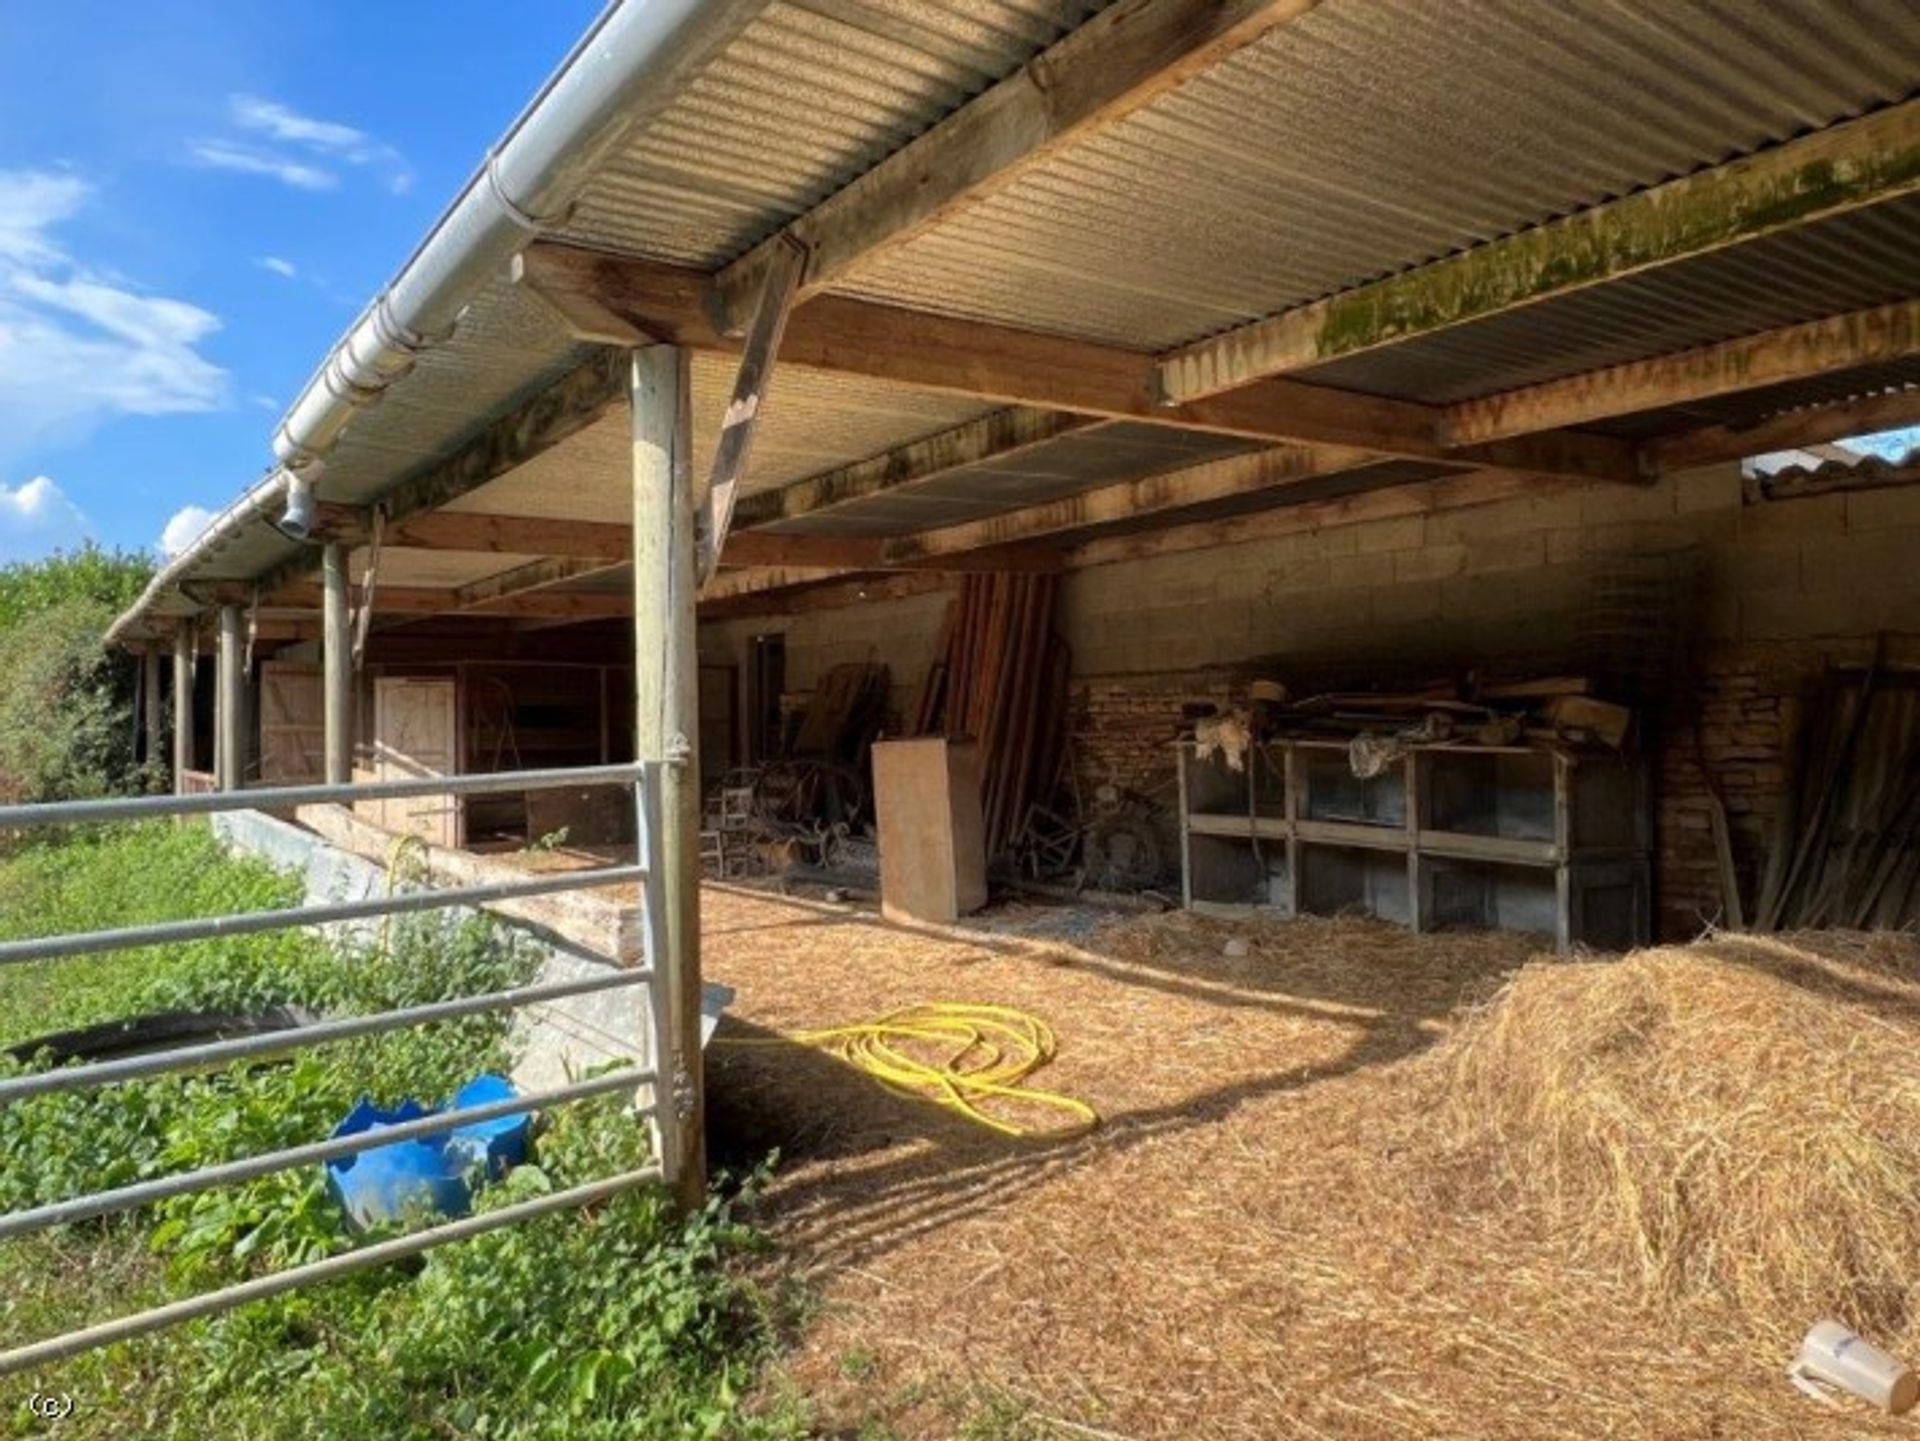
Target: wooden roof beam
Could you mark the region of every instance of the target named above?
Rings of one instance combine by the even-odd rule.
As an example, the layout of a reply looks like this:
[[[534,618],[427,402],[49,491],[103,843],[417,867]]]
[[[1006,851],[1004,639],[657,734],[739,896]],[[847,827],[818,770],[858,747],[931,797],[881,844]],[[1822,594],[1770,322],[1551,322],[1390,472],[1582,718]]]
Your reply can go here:
[[[1467,446],[1538,430],[1584,424],[1638,412],[1686,405],[1772,385],[1818,378],[1856,368],[1920,355],[1920,301],[1904,301],[1560,379],[1449,406],[1441,422],[1442,438]]]
[[[887,557],[895,562],[957,556],[985,547],[1004,546],[1135,519],[1215,501],[1287,487],[1331,472],[1314,466],[1298,449],[1279,448],[1207,462],[1137,480],[1101,487],[1070,496],[893,541],[887,545]]]
[[[958,210],[992,195],[1094,130],[1116,123],[1237,50],[1314,9],[1315,0],[1120,0],[879,163],[720,273],[717,288],[729,330],[743,325],[763,277],[783,246],[797,243],[810,255],[798,298],[803,300],[827,289],[873,258],[922,234]]]
[[[1920,386],[1863,396],[1840,403],[1786,411],[1751,426],[1714,425],[1653,441],[1647,449],[1658,470],[1669,471],[1728,461],[1920,425]]]
[[[374,617],[437,615],[529,616],[553,619],[582,619],[624,617],[632,614],[631,595],[611,592],[569,592],[546,589],[510,594],[477,603],[456,587],[408,587],[380,585],[374,595]],[[321,604],[320,586],[305,582],[285,585],[262,599],[276,607],[317,611]]]
[[[1913,193],[1920,185],[1920,101],[1910,100],[1777,146],[1467,250],[1430,264],[1247,324],[1164,356],[1158,370],[1160,390],[1169,404],[1184,405],[1319,364],[1493,316]]]
[[[988,414],[950,429],[776,489],[742,497],[735,507],[735,527],[761,526],[841,508],[876,495],[906,492],[957,469],[987,462],[1011,459],[1066,435],[1113,423],[1088,416],[1016,406]]]
[[[891,600],[948,589],[953,582],[944,575],[933,573],[856,576],[842,574],[799,576],[790,571],[759,571],[723,572],[714,578],[736,577],[723,596],[701,598],[698,614],[703,621],[750,615],[792,614],[843,607],[866,602]]]
[[[1155,359],[1149,353],[828,295],[794,311],[780,350],[783,365],[854,374],[999,402],[1317,448],[1317,463],[1339,467],[1382,455],[1476,468],[1490,466],[1612,480],[1642,479],[1631,444],[1567,431],[1502,441],[1467,452],[1450,452],[1439,442],[1437,408],[1283,380],[1270,381],[1186,405],[1164,406],[1156,390]],[[517,257],[518,282],[545,293],[580,289],[654,336],[694,349],[730,353],[740,347],[714,320],[707,277],[696,271],[539,241]]]

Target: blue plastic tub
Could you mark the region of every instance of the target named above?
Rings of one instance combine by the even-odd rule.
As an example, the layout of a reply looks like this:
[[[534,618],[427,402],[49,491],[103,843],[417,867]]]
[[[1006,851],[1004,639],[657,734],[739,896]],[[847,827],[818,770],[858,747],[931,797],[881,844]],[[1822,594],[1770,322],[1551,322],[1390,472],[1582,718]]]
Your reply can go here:
[[[455,1218],[470,1211],[474,1186],[482,1180],[497,1179],[526,1159],[532,1118],[527,1114],[515,1114],[461,1126],[442,1134],[391,1143],[326,1163],[329,1191],[356,1228],[367,1228],[425,1209]],[[438,1113],[512,1098],[517,1092],[505,1077],[485,1073],[462,1087],[444,1107],[429,1108],[410,1098],[391,1111],[362,1099],[332,1132],[335,1137],[353,1135]]]

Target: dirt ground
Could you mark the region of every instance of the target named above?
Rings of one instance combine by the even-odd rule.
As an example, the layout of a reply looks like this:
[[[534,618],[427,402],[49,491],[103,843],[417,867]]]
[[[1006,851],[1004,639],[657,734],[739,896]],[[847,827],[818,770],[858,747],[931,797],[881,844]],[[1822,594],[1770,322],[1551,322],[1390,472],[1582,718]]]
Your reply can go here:
[[[881,1438],[1633,1437],[1732,1438],[1894,1434],[1906,1425],[1824,1407],[1790,1389],[1776,1348],[1712,1309],[1653,1314],[1622,1277],[1576,1259],[1540,1222],[1497,1200],[1485,1159],[1443,1135],[1445,1077],[1427,1054],[1460,1004],[1485,997],[1537,947],[1514,935],[1419,936],[1362,920],[1231,923],[1178,914],[1087,928],[1074,913],[998,912],[983,927],[939,933],[896,928],[857,908],[709,888],[704,911],[708,976],[738,990],[709,1059],[717,1159],[742,1165],[777,1147],[781,1158],[767,1206],[782,1260],[814,1301],[768,1391],[804,1397],[827,1436]],[[1091,1102],[1104,1120],[1093,1136],[1054,1147],[1015,1142],[881,1089],[816,1050],[737,1043],[876,1015],[927,1000],[994,1002],[1032,1010],[1059,1032],[1060,1057],[1037,1081]]]

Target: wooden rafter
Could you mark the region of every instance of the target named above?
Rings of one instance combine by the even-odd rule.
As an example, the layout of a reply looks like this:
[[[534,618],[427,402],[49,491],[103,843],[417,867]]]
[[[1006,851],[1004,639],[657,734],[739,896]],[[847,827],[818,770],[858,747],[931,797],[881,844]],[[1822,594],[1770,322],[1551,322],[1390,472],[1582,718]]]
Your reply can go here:
[[[1567,432],[1516,438],[1455,454],[1439,444],[1437,408],[1277,379],[1187,405],[1164,406],[1156,389],[1154,357],[1144,352],[826,295],[793,312],[782,343],[781,364],[866,376],[1001,402],[1319,448],[1328,467],[1362,462],[1366,453],[1478,468],[1492,466],[1621,481],[1641,478],[1632,445],[1611,438]],[[731,353],[740,347],[713,320],[707,277],[696,271],[540,241],[523,253],[518,270],[522,283],[544,293],[585,292],[647,332],[690,349]]]
[[[762,526],[827,511],[881,494],[908,492],[956,469],[989,461],[1007,460],[1066,435],[1111,423],[1087,416],[1016,406],[994,412],[939,433],[774,490],[743,497],[737,504],[734,521],[738,527]]]
[[[454,588],[458,603],[455,608],[461,612],[478,611],[515,598],[546,590],[569,581],[602,572],[610,568],[608,562],[559,556],[538,559]],[[376,589],[375,598],[377,608],[379,593]]]
[[[1068,566],[1075,569],[1308,533],[1353,524],[1429,514],[1564,491],[1581,483],[1567,479],[1529,478],[1491,470],[1384,488],[1327,500],[1277,507],[1242,516],[1170,526],[1164,529],[1091,539],[1069,551]]]
[[[630,527],[622,524],[526,516],[482,514],[443,510],[413,516],[388,526],[383,535],[383,545],[389,548],[558,557],[614,562],[627,559],[631,551]]]
[[[443,615],[527,616],[554,619],[586,619],[629,616],[632,612],[632,598],[621,592],[570,592],[546,589],[517,593],[476,603],[456,587],[413,587],[382,585],[377,589],[374,608],[376,617],[386,615],[408,616]],[[318,611],[321,604],[320,586],[304,582],[285,585],[265,597],[266,602],[281,608]]]
[[[1841,403],[1788,411],[1751,426],[1713,425],[1655,441],[1650,449],[1654,461],[1663,472],[1720,462],[1920,425],[1920,386],[1864,396]]]
[[[1564,378],[1450,406],[1442,421],[1442,436],[1464,446],[1540,429],[1582,424],[1638,412],[1685,405],[1771,385],[1811,379],[1920,354],[1920,301],[1905,301]]]
[[[1066,497],[889,542],[886,553],[892,563],[960,555],[985,547],[1002,546],[1147,517],[1214,501],[1282,488],[1329,473],[1304,462],[1300,451],[1282,448],[1216,460],[1132,481],[1104,486]]]
[[[703,597],[700,603],[701,620],[713,620],[742,615],[792,614],[875,601],[893,600],[947,589],[952,583],[948,577],[933,572],[848,577],[845,573],[805,575],[777,571],[723,572],[719,580],[732,573],[739,577],[723,596]]]
[[[869,170],[719,274],[717,289],[735,324],[742,323],[765,270],[776,261],[779,246],[798,243],[810,256],[800,298],[816,295],[868,260],[913,238],[964,206],[979,202],[1093,130],[1117,122],[1237,50],[1313,9],[1315,0],[1121,0]]]
[[[1920,101],[1908,101],[1723,165],[1702,171],[1212,337],[1163,357],[1159,373],[1163,393],[1173,403],[1189,403],[1324,362],[1492,316],[1912,193],[1920,186]]]

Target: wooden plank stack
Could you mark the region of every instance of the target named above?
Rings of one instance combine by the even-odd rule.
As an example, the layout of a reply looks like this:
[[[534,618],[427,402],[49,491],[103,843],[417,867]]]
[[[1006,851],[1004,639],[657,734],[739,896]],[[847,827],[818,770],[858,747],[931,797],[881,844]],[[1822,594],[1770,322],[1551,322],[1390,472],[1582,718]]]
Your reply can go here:
[[[1052,631],[1059,577],[1045,574],[993,573],[967,576],[943,626],[943,659],[931,667],[915,719],[915,733],[974,738],[979,748],[986,853],[991,860],[1004,852],[1020,828],[1031,804],[1056,780],[1065,741],[1065,702],[1069,662],[1068,648]]]

